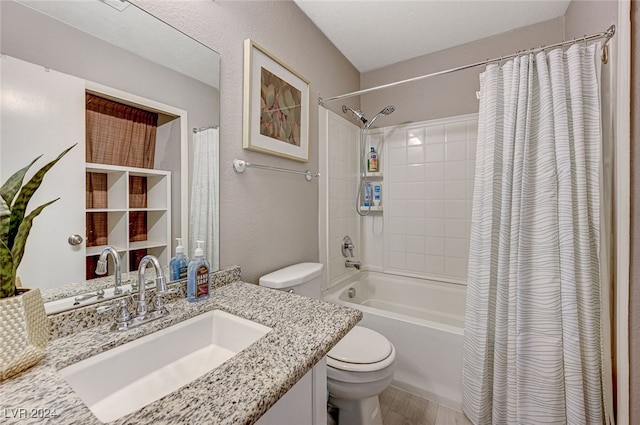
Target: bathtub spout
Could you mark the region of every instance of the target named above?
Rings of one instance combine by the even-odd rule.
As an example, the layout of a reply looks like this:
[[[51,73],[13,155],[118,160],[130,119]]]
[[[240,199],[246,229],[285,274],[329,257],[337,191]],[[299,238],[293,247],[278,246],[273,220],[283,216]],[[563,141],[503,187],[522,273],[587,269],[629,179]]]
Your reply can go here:
[[[354,268],[358,270],[360,270],[361,265],[360,261],[353,260],[349,259],[348,258],[345,262],[345,267],[350,268]]]

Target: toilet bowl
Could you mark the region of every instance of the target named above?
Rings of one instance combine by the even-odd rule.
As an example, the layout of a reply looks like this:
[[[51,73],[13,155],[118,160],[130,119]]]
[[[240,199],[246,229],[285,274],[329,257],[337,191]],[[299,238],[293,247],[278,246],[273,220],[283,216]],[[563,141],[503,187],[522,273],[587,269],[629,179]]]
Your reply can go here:
[[[368,425],[382,425],[382,416],[379,403],[378,395],[384,391],[392,381],[395,365],[396,352],[392,344],[382,335],[368,328],[356,326],[327,354],[327,384],[330,397],[328,401],[339,409],[339,424]]]
[[[365,327],[355,326],[327,355],[327,383],[330,403],[339,409],[339,425],[383,425],[378,396],[391,383],[395,369],[396,352],[392,344],[381,334]],[[321,299],[322,275],[325,266],[319,263],[300,263],[275,271],[260,278],[259,285],[271,288],[295,293],[317,299]]]

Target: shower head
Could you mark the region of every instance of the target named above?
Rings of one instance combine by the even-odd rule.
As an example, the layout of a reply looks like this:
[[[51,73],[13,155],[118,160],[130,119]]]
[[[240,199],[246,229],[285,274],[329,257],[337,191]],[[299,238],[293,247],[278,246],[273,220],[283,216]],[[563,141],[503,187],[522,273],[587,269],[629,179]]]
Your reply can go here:
[[[365,128],[370,128],[377,119],[382,115],[388,115],[394,112],[395,111],[395,107],[391,105],[389,105],[382,110],[369,121],[365,123]]]
[[[367,123],[367,119],[365,118],[363,113],[359,111],[357,111],[351,108],[344,105],[342,107],[342,113],[346,113],[350,111],[352,113],[353,117],[361,121],[363,125]]]
[[[390,105],[386,107],[379,113],[385,114],[383,115],[388,115],[394,112],[395,111],[395,107],[396,106]]]

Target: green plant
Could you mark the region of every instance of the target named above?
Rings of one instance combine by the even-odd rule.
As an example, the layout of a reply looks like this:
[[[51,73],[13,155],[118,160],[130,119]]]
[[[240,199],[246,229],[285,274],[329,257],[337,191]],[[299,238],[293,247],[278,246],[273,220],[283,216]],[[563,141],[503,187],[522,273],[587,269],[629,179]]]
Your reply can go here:
[[[23,186],[24,177],[30,168],[42,155],[34,159],[30,164],[13,174],[0,188],[0,298],[10,297],[16,295],[16,275],[17,269],[23,257],[26,241],[32,227],[33,219],[39,215],[45,207],[57,201],[59,197],[32,210],[29,214],[25,215],[28,203],[42,182],[45,175],[65,154],[75,146],[75,144],[65,150],[55,159],[47,164],[35,173],[31,179]]]

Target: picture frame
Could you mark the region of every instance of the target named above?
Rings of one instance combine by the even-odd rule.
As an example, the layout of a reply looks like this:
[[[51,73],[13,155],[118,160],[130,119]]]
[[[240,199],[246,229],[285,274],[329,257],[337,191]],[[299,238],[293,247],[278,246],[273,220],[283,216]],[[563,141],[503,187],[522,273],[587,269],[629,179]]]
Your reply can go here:
[[[243,148],[303,162],[309,162],[309,81],[249,38],[244,41],[244,90],[243,121]]]

